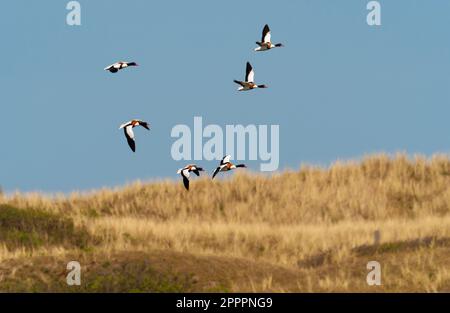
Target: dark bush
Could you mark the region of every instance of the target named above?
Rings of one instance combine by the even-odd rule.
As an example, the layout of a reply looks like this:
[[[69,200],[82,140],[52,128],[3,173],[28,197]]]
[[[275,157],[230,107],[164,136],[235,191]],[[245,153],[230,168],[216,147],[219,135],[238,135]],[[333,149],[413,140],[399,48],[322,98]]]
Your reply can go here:
[[[66,245],[84,248],[89,244],[90,237],[86,229],[79,227],[75,227],[72,219],[57,214],[35,209],[21,209],[6,205],[0,205],[0,243],[5,244],[8,249],[13,249],[21,247],[29,248],[33,248],[44,245]]]

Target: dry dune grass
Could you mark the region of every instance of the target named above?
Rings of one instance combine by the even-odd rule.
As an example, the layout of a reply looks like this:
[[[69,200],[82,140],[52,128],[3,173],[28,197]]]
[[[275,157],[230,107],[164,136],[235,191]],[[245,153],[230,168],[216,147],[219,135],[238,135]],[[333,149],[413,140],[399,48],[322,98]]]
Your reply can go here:
[[[232,179],[211,182],[208,178],[199,179],[193,182],[194,199],[191,193],[183,192],[180,184],[169,181],[149,184],[138,182],[120,189],[112,190],[101,190],[86,194],[75,193],[67,197],[57,196],[52,199],[35,194],[16,194],[0,200],[21,207],[37,207],[71,215],[112,216],[133,216],[150,218],[154,220],[187,220],[238,222],[264,222],[272,224],[323,223],[332,223],[344,220],[379,220],[397,218],[409,218],[429,216],[442,216],[448,214],[448,205],[450,198],[450,159],[444,156],[435,156],[429,160],[419,156],[410,161],[405,155],[397,155],[394,159],[384,155],[364,158],[360,163],[352,162],[337,162],[327,169],[305,166],[298,171],[285,172],[268,177],[253,174],[237,173]]]
[[[7,242],[0,242],[0,262],[15,265],[19,272],[23,259],[49,257],[62,261],[70,255],[92,256],[90,262],[101,262],[123,252],[140,253],[152,260],[155,251],[184,255],[187,260],[201,256],[211,268],[221,268],[222,278],[213,285],[231,291],[450,291],[450,159],[444,155],[436,155],[429,159],[418,156],[410,159],[405,155],[399,154],[395,156],[379,155],[366,157],[359,161],[337,162],[328,168],[304,166],[298,171],[288,171],[270,176],[239,173],[229,179],[213,181],[207,178],[193,180],[190,192],[186,192],[180,182],[167,181],[147,184],[139,182],[113,190],[104,189],[86,194],[74,193],[68,196],[45,197],[39,194],[16,194],[9,196],[0,196],[0,204],[30,210],[39,210],[73,219],[75,227],[74,232],[86,230],[94,239],[88,249],[58,244],[45,244],[30,250],[25,247],[9,248]],[[383,265],[383,287],[371,287],[366,284],[367,262],[374,259]],[[220,262],[236,265],[235,273],[255,268],[255,274],[245,276],[225,272]],[[186,290],[200,291],[213,290],[204,284],[179,285]],[[179,290],[162,286],[140,287],[143,290]],[[209,279],[201,274],[202,269],[193,267],[192,272],[201,279]],[[374,233],[380,230],[381,240],[374,246]],[[11,284],[9,290],[21,289],[17,285]],[[177,265],[180,271],[187,271],[185,266]],[[279,270],[267,270],[274,267]]]

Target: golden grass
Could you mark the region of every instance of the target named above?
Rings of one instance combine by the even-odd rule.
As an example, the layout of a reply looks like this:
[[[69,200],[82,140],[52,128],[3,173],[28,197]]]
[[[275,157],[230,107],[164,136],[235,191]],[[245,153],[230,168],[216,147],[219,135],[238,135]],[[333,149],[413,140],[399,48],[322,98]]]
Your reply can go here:
[[[450,216],[444,218],[432,217],[420,220],[391,220],[384,222],[360,222],[356,224],[346,221],[334,224],[272,226],[266,223],[212,223],[206,222],[200,223],[188,223],[180,221],[155,222],[149,219],[112,217],[98,218],[88,223],[88,229],[95,234],[103,234],[104,247],[112,250],[117,249],[137,249],[144,250],[148,248],[169,249],[180,252],[203,253],[252,259],[258,259],[285,266],[297,266],[299,262],[312,255],[332,249],[341,250],[349,250],[356,247],[374,243],[374,230],[379,230],[382,235],[381,243],[396,241],[402,241],[428,237],[441,238],[450,237]]]
[[[31,208],[45,210],[72,218],[76,225],[84,227],[101,242],[91,250],[110,257],[121,250],[148,253],[159,250],[208,257],[234,258],[263,264],[272,264],[295,272],[298,277],[293,283],[288,283],[279,276],[264,275],[260,280],[250,277],[244,282],[231,282],[230,291],[265,291],[372,291],[365,282],[366,263],[375,257],[384,265],[384,291],[441,291],[450,289],[450,260],[450,254],[447,240],[450,236],[450,158],[441,154],[428,159],[418,156],[411,159],[401,153],[393,157],[382,155],[366,157],[359,161],[337,162],[328,168],[304,166],[298,171],[287,171],[270,176],[240,172],[229,179],[212,181],[208,178],[193,179],[190,192],[185,191],[181,182],[166,181],[151,183],[138,182],[112,190],[106,189],[85,193],[74,193],[68,196],[58,195],[52,197],[35,194],[0,195],[0,203],[26,209]],[[74,252],[83,253],[71,247],[57,246],[40,247],[34,250],[10,250],[0,245],[0,261],[17,260],[37,256],[63,257]],[[382,234],[378,245],[387,244],[388,253],[376,250],[360,255],[358,248],[373,245],[376,229]],[[413,245],[413,240],[432,238],[432,243]],[[402,241],[413,248],[399,246]],[[434,241],[441,243],[435,247]]]

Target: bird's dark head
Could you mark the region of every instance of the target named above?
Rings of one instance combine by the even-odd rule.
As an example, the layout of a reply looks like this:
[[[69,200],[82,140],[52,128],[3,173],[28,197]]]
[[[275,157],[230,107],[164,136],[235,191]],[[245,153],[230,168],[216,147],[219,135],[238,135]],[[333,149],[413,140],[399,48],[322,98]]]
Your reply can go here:
[[[129,66],[140,66],[135,62],[130,62],[126,64]]]

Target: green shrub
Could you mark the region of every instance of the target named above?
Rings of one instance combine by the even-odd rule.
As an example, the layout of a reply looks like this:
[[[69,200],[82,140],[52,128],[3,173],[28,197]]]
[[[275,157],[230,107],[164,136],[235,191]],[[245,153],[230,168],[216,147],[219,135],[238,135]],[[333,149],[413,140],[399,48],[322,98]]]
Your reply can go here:
[[[30,248],[35,248],[44,245],[67,245],[82,248],[86,247],[91,239],[86,229],[79,227],[75,227],[72,219],[57,214],[35,209],[21,209],[6,205],[0,205],[0,243],[5,244],[8,249],[13,249],[21,247]]]

